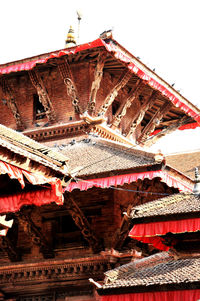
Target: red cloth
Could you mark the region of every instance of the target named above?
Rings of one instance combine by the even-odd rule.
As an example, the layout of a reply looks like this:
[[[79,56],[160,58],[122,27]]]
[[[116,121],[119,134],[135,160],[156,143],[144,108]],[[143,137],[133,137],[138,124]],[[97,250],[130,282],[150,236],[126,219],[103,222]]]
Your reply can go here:
[[[169,250],[170,247],[164,245],[163,242],[163,238],[158,236],[166,235],[165,234],[169,232],[174,233],[195,232],[200,230],[200,218],[194,218],[192,219],[186,219],[171,221],[156,222],[139,224],[134,225],[132,229],[129,234],[129,236],[135,239],[143,242],[152,244],[155,248],[165,251]]]
[[[34,60],[27,62],[0,68],[0,74],[7,74],[12,72],[16,72],[25,70],[29,70],[33,68],[38,64],[46,63],[50,59],[60,57],[66,55],[75,54],[81,51],[98,47],[102,47],[106,48],[108,52],[112,53],[117,59],[124,63],[126,63],[130,71],[137,75],[140,78],[146,81],[152,88],[157,90],[161,92],[165,96],[177,107],[181,108],[185,113],[194,118],[200,125],[200,115],[190,106],[184,102],[184,99],[179,99],[176,95],[169,91],[167,87],[159,83],[153,78],[142,70],[141,65],[135,60],[134,60],[129,56],[122,50],[120,50],[118,46],[111,42],[107,44],[104,40],[98,39],[94,41],[68,49],[61,50],[54,53],[49,53],[45,58],[41,59]]]
[[[102,296],[100,300],[103,301],[170,301],[198,301],[200,298],[200,289],[195,289],[197,290],[183,290],[169,291],[153,292],[133,293],[129,294],[113,295]]]
[[[136,182],[139,179],[143,180],[147,178],[151,180],[157,177],[161,178],[161,181],[167,184],[168,186],[177,188],[181,191],[192,191],[193,187],[188,185],[180,180],[168,174],[163,171],[159,170],[160,171],[153,171],[137,173],[127,174],[123,175],[119,175],[111,177],[104,178],[100,178],[88,180],[81,180],[77,182],[72,182],[66,187],[65,191],[70,191],[70,192],[75,189],[86,190],[93,187],[108,188],[111,186],[123,185],[126,183]]]
[[[39,206],[53,202],[55,202],[58,204],[62,205],[61,197],[56,194],[56,190],[54,188],[50,188],[48,189],[44,189],[36,191],[19,193],[14,195],[2,197],[0,197],[0,214],[2,213],[15,212],[19,210],[23,205],[34,205]]]

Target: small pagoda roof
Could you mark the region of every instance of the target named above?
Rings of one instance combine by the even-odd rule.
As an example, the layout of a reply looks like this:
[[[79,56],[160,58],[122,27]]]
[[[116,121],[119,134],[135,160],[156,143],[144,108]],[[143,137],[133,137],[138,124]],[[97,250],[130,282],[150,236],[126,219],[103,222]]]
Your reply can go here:
[[[157,217],[155,218],[166,216],[164,217],[175,215],[177,219],[179,217],[176,215],[183,214],[189,214],[196,213],[200,212],[200,197],[199,195],[195,195],[191,193],[179,193],[177,194],[171,195],[166,197],[137,206],[132,208],[130,215],[131,218],[135,220],[137,219],[141,219],[142,217],[142,220],[146,219],[150,217]]]
[[[131,288],[135,290],[131,292],[136,292],[140,289],[141,292],[151,290],[152,286],[158,290],[164,286],[166,290],[166,288],[175,285],[183,285],[186,283],[200,283],[200,258],[199,256],[187,258],[174,259],[173,255],[167,252],[163,252],[141,259],[140,259],[122,266],[106,272],[105,274],[106,276],[105,283],[102,288],[97,291],[101,294],[107,294],[111,290],[114,294],[116,289],[124,289]]]

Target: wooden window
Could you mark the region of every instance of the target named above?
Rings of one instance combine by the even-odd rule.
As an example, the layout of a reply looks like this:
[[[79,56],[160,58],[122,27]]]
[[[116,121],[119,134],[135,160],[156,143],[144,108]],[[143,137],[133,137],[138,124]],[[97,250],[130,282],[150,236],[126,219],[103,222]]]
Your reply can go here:
[[[43,105],[42,104],[39,99],[39,96],[36,94],[34,94],[33,97],[33,102],[34,118],[35,120],[39,120],[45,118],[46,116],[45,110]]]

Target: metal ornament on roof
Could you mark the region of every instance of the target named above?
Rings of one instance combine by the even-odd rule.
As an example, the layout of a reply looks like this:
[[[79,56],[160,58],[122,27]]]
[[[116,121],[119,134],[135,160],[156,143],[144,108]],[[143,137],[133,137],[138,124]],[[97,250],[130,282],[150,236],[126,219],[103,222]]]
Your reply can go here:
[[[193,190],[193,194],[198,195],[200,195],[200,177],[199,172],[197,166],[195,169],[195,182]]]

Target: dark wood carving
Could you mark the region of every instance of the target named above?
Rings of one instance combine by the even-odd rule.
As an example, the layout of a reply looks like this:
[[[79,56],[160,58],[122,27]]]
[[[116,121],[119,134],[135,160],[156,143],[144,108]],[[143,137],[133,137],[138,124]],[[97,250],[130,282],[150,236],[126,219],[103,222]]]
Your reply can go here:
[[[125,103],[122,104],[116,114],[112,122],[112,128],[117,128],[120,123],[125,115],[126,115],[127,109],[130,108],[130,107],[136,98],[137,96],[138,91],[141,85],[141,80],[138,80],[136,83],[135,87],[133,88],[125,102]]]
[[[154,91],[144,102],[141,106],[140,111],[136,113],[133,117],[131,125],[127,135],[127,138],[131,136],[136,130],[137,128],[141,123],[143,119],[145,114],[147,111],[153,104],[157,97],[157,95],[158,93]]]
[[[16,122],[18,130],[19,129],[24,129],[24,126],[22,122],[21,116],[17,107],[17,106],[13,91],[11,87],[8,83],[8,81],[4,78],[2,78],[1,81],[2,90],[3,94],[3,97],[5,97],[6,103],[7,105],[10,109],[11,110]]]
[[[19,250],[17,248],[10,239],[6,236],[1,236],[0,239],[0,248],[7,254],[9,259],[13,262],[19,261],[21,260],[21,256]]]
[[[98,113],[98,115],[104,115],[107,111],[110,106],[113,102],[118,94],[119,90],[125,86],[131,77],[132,75],[130,71],[127,71],[125,74],[123,73],[117,83],[111,90],[110,92],[106,97],[103,104],[100,109]]]
[[[73,76],[68,62],[66,58],[65,60],[61,61],[58,65],[59,70],[67,89],[67,93],[68,95],[71,99],[72,104],[76,113],[81,113],[81,110],[79,104],[79,100],[77,91]]]
[[[138,143],[145,142],[146,140],[149,136],[155,129],[156,125],[158,125],[163,117],[170,109],[172,105],[172,104],[167,101],[165,101],[162,107],[157,110],[147,125],[146,125],[142,131],[141,135],[138,137],[137,141]]]
[[[39,97],[39,100],[42,104],[45,110],[45,113],[47,117],[50,122],[54,122],[56,120],[56,116],[54,111],[52,103],[44,85],[44,84],[39,74],[36,70],[31,70],[29,71],[28,71],[30,79],[32,83],[36,90]]]
[[[99,89],[101,80],[103,75],[103,70],[106,57],[106,54],[99,53],[99,54],[98,58],[97,63],[94,74],[94,79],[92,83],[90,95],[88,106],[88,112],[92,115],[95,109],[96,101],[96,96]]]
[[[40,248],[40,250],[45,258],[52,258],[54,257],[54,253],[53,250],[47,241],[41,230],[32,220],[30,212],[24,210],[16,213],[16,217],[17,217],[19,223],[23,228],[24,232],[28,234],[30,236],[32,243],[38,245]]]
[[[65,202],[66,208],[67,208],[75,223],[81,231],[82,234],[85,240],[88,242],[92,249],[94,253],[97,253],[103,249],[101,243],[91,229],[90,225],[87,219],[82,211],[72,197],[68,194],[66,195],[65,193]]]

